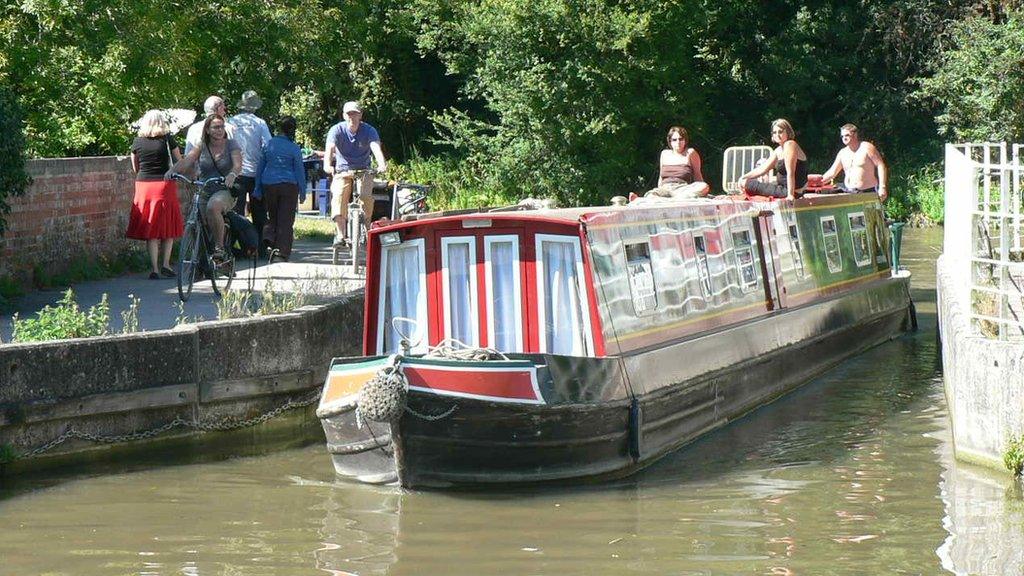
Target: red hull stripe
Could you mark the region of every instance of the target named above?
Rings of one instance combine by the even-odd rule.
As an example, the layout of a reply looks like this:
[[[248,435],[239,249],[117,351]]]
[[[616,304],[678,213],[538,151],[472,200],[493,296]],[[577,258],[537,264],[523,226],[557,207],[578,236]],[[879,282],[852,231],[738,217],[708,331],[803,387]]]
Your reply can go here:
[[[408,380],[410,389],[443,395],[503,402],[538,404],[544,404],[537,382],[536,368],[530,367],[435,366],[406,364],[402,368]]]

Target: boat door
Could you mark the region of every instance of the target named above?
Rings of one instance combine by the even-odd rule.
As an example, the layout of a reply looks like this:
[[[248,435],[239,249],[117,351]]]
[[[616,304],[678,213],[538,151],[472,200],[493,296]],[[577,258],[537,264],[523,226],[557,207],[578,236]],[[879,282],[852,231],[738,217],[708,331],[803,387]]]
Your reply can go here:
[[[431,342],[453,339],[471,347],[491,347],[503,352],[522,352],[527,350],[526,336],[529,332],[529,320],[530,298],[528,294],[525,233],[521,228],[488,228],[441,231],[435,239],[436,268],[441,273],[435,275],[434,295],[438,295],[440,304],[435,311]]]

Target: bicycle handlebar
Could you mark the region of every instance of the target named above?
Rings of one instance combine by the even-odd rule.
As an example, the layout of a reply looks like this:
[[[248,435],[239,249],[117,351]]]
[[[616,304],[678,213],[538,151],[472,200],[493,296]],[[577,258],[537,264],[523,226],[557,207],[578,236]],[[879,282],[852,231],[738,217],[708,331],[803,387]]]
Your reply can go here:
[[[218,176],[209,178],[205,180],[198,180],[200,179],[193,180],[179,173],[172,173],[171,179],[180,181],[182,182],[200,187],[205,187],[210,184],[217,183],[224,183],[226,178]]]

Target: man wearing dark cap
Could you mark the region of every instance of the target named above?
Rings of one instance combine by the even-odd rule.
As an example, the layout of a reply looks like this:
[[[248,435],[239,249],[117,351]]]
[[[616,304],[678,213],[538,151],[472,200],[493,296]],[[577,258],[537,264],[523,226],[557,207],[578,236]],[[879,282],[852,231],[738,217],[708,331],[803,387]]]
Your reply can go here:
[[[353,170],[362,170],[371,168],[371,153],[376,162],[378,172],[385,172],[387,167],[382,150],[379,135],[376,129],[368,123],[362,122],[362,111],[358,102],[350,101],[345,103],[342,109],[342,121],[331,127],[326,140],[324,162],[324,172],[333,175],[331,186],[331,214],[336,224],[337,230],[334,243],[338,245],[348,242],[346,220],[354,182]],[[361,181],[361,200],[367,224],[371,221],[373,210],[372,188],[374,179],[367,172]]]
[[[244,215],[248,198],[253,223],[259,235],[260,257],[266,257],[266,251],[263,245],[262,231],[267,219],[266,210],[261,198],[254,197],[257,169],[263,157],[263,149],[272,138],[267,123],[253,113],[262,106],[262,101],[254,90],[244,92],[237,106],[242,111],[228,120],[228,124],[233,127],[233,138],[240,146],[243,160],[241,173],[236,180],[237,195],[234,209],[236,213]]]

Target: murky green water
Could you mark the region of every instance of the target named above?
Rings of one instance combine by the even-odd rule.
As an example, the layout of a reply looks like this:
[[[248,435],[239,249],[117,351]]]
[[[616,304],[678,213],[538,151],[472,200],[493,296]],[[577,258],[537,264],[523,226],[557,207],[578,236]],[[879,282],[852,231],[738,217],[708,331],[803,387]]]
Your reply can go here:
[[[953,461],[934,336],[934,259],[938,254],[942,231],[909,231],[903,256],[913,271],[921,330],[852,360],[802,390],[667,458],[636,477],[614,483],[573,489],[504,493],[412,493],[336,482],[327,453],[319,446],[256,457],[42,481],[8,487],[0,504],[0,574],[94,575],[139,574],[231,575],[370,574],[793,574],[1021,574],[1024,569],[1024,507],[1019,490],[1009,478]]]

